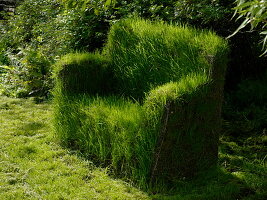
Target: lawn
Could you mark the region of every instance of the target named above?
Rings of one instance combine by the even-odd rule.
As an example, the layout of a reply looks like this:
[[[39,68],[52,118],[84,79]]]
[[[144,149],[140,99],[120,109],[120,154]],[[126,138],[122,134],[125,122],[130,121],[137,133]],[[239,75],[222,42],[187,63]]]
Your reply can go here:
[[[227,200],[232,199],[267,199],[267,165],[266,167],[267,155],[267,139],[266,132],[253,137],[234,138],[229,136],[222,136],[220,140],[220,148],[219,169],[205,173],[193,181],[186,181],[178,180],[171,190],[165,194],[154,194],[150,192],[141,191],[125,181],[114,178],[108,169],[95,166],[94,164],[84,158],[77,152],[62,147],[54,135],[53,129],[51,126],[51,117],[52,107],[50,103],[35,103],[33,99],[14,99],[0,96],[0,199],[53,199],[121,199],[125,200],[132,199],[168,199],[179,200],[206,199],[223,199]]]
[[[11,199],[48,199],[50,200],[63,199],[151,199],[144,193],[122,181],[113,179],[107,175],[108,169],[102,168],[96,168],[92,163],[81,158],[77,154],[59,146],[53,134],[50,121],[51,117],[51,106],[49,103],[35,104],[32,99],[13,99],[0,97],[0,193],[0,199],[6,200]]]

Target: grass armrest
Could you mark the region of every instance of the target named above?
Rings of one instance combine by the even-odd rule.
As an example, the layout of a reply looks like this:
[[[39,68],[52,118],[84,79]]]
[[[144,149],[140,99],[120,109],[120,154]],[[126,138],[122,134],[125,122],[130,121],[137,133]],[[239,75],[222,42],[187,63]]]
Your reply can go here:
[[[56,80],[56,89],[67,94],[77,94],[86,93],[91,95],[102,94],[110,92],[111,86],[111,80],[112,76],[108,66],[110,61],[103,56],[97,53],[71,53],[73,54],[68,54],[63,57],[60,61],[56,63],[54,70],[54,76]]]
[[[152,183],[164,181],[164,182],[179,178],[190,178],[203,171],[215,166],[217,162],[219,127],[220,129],[220,116],[221,98],[214,93],[214,83],[208,80],[207,76],[203,75],[195,75],[193,74],[181,79],[181,81],[168,83],[151,91],[147,97],[144,105],[147,115],[147,123],[150,127],[155,143],[150,179]]]

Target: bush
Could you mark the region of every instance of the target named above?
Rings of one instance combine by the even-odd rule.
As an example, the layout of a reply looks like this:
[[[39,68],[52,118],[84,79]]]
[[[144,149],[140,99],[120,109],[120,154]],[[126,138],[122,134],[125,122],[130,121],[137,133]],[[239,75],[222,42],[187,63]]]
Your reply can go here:
[[[89,8],[85,10],[65,8],[61,2],[56,0],[34,1],[36,0],[25,0],[17,7],[14,16],[11,16],[6,20],[1,23],[0,54],[0,62],[5,62],[8,66],[12,63],[12,67],[16,72],[7,71],[6,75],[8,80],[12,79],[16,80],[16,84],[20,82],[19,86],[24,92],[16,91],[18,87],[12,86],[12,82],[4,80],[5,85],[0,86],[6,95],[19,96],[15,94],[19,93],[23,96],[35,95],[47,95],[53,84],[51,81],[51,66],[60,56],[77,51],[93,51],[97,48],[102,47],[108,28],[108,23],[105,19],[104,14],[96,15],[93,9]],[[8,63],[9,59],[17,61]],[[15,77],[14,74],[20,74]]]
[[[109,24],[108,17],[104,12],[102,12],[96,15],[93,8],[89,7],[89,8],[85,10],[73,9],[67,9],[64,13],[64,17],[68,20],[66,25],[71,34],[70,47],[76,51],[87,51],[92,52],[103,47],[104,42],[106,41],[107,35],[108,30],[110,26]]]
[[[59,17],[62,10],[59,3],[55,0],[36,1],[32,0],[24,0],[16,9],[16,13],[1,23],[2,29],[0,33],[1,54],[6,56],[4,58],[7,66],[8,64],[13,70],[7,72],[3,78],[2,86],[4,94],[11,96],[28,96],[32,95],[37,96],[46,96],[49,92],[52,86],[51,77],[51,65],[57,57],[70,51],[69,46],[69,32],[66,28],[65,22]],[[14,85],[15,81],[19,86]]]
[[[225,100],[223,116],[224,120],[224,132],[228,135],[236,137],[247,137],[251,135],[259,135],[263,134],[267,128],[267,108],[266,104],[267,98],[267,72],[259,79],[253,79],[243,80],[238,86],[236,90],[226,95],[226,100]]]
[[[51,61],[45,56],[40,53],[41,52],[31,50],[31,49],[27,50],[25,49],[20,51],[19,55],[14,55],[8,51],[6,54],[7,62],[5,63],[9,66],[6,66],[7,70],[2,74],[1,79],[1,84],[0,86],[2,90],[2,94],[9,96],[19,97],[32,96],[47,96],[52,86],[51,73]]]

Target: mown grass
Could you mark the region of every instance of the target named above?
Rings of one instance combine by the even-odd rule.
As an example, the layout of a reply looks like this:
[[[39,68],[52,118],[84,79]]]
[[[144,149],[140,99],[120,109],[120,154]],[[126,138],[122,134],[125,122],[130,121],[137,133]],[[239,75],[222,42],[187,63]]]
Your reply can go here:
[[[64,199],[150,199],[147,195],[124,182],[110,178],[107,174],[107,169],[97,168],[89,161],[84,160],[72,152],[60,147],[53,136],[52,130],[50,126],[51,110],[49,104],[34,104],[33,100],[29,99],[13,99],[0,97],[0,193],[0,199],[6,200],[11,199],[50,199],[48,200]]]
[[[265,132],[261,133],[256,136],[251,136],[234,138],[229,136],[222,136],[220,140],[220,151],[219,168],[213,171],[206,172],[201,175],[195,180],[177,180],[170,191],[165,194],[161,194],[145,193],[122,181],[117,178],[110,172],[108,168],[102,168],[94,166],[90,161],[85,159],[77,152],[61,147],[54,137],[50,123],[51,113],[51,107],[50,103],[35,104],[32,99],[13,99],[0,96],[0,199],[80,199],[145,199],[188,200],[201,199],[224,200],[238,199],[263,200],[267,198],[267,173],[266,156],[267,150],[266,146],[267,142],[267,137]]]

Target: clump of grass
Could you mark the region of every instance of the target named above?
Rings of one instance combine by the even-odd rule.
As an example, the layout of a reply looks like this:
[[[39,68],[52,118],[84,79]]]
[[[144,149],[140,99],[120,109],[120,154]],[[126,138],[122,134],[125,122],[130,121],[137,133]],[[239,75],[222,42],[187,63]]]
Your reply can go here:
[[[185,95],[194,95],[195,91],[200,87],[206,84],[208,84],[208,77],[205,75],[191,74],[186,76],[185,76],[178,82],[170,82],[152,89],[147,95],[144,104],[147,109],[147,111],[152,111],[156,109],[155,107],[161,107],[165,106],[168,101],[177,101],[177,100]]]
[[[62,142],[66,145],[74,149],[79,149],[86,157],[103,166],[111,166],[114,173],[122,177],[129,177],[144,188],[148,187],[147,183],[149,182],[153,159],[153,155],[157,142],[162,114],[167,101],[174,100],[183,102],[186,99],[194,98],[194,96],[201,85],[206,84],[207,77],[198,76],[200,77],[189,76],[177,83],[169,83],[153,90],[148,94],[144,105],[117,96],[101,97],[94,97],[86,95],[68,96],[63,96],[54,99],[55,103],[54,122],[61,124],[56,124],[56,132]]]

